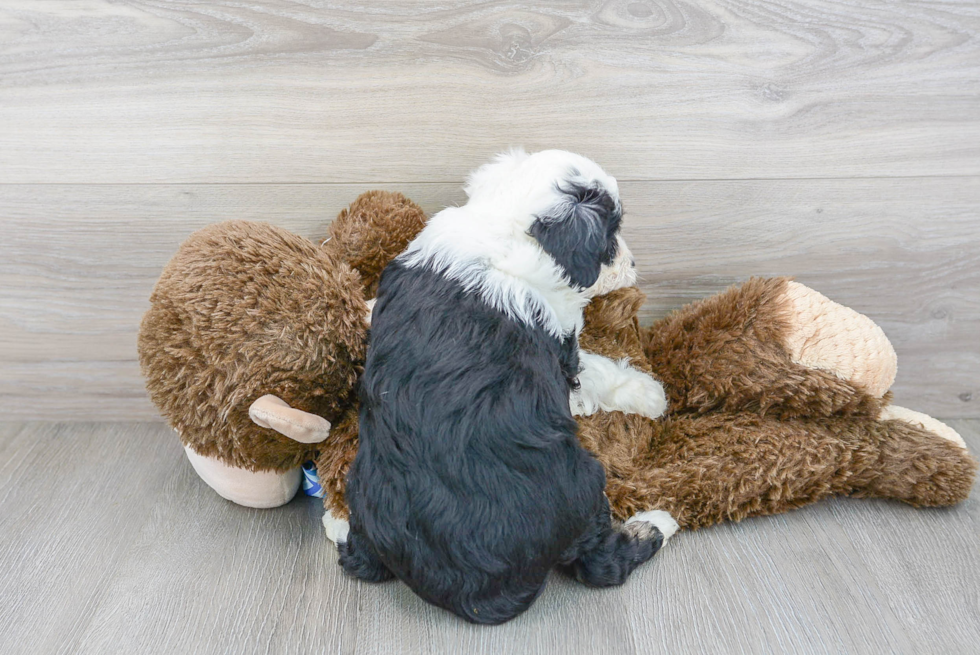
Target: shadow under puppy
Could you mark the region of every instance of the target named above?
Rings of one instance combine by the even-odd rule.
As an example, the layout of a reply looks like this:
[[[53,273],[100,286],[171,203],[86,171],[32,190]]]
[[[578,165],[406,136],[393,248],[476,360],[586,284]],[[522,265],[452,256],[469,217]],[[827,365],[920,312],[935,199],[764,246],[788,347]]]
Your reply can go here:
[[[647,374],[577,349],[584,308],[591,297],[635,282],[632,257],[619,235],[622,213],[616,181],[589,159],[559,150],[530,155],[516,150],[477,170],[468,180],[466,205],[441,211],[381,276],[361,388],[360,445],[346,485],[351,531],[341,549],[341,563],[350,574],[374,582],[399,577],[421,598],[476,623],[502,623],[522,613],[540,593],[551,569],[558,567],[590,586],[621,585],[636,566],[653,556],[677,526],[665,512],[646,513],[623,525],[612,522],[602,465],[579,444],[572,410],[600,406],[656,418],[666,409],[663,388]]]

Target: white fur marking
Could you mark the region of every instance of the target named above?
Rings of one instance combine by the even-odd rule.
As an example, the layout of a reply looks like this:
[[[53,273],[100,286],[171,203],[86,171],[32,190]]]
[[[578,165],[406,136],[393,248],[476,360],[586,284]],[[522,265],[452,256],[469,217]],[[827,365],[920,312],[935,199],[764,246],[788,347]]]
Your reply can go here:
[[[368,312],[366,318],[366,323],[370,328],[374,309],[377,299],[373,298],[365,302],[368,308]]]
[[[488,305],[527,325],[538,325],[557,338],[572,330],[581,330],[582,311],[589,300],[584,293],[571,287],[560,268],[530,236],[521,231],[516,235],[494,234],[503,228],[488,216],[476,215],[465,207],[447,209],[433,217],[423,231],[398,259],[408,267],[426,266],[462,284],[466,290],[480,295]]]
[[[334,517],[329,510],[325,510],[322,521],[326,534],[327,538],[336,544],[346,543],[349,531],[349,525],[348,521]]]
[[[580,350],[580,362],[582,370],[578,377],[580,388],[570,394],[570,404],[573,415],[589,416],[599,411],[619,411],[630,414],[637,414],[653,419],[659,418],[666,409],[666,397],[661,383],[645,373],[630,366],[627,358],[616,362],[605,357]]]
[[[670,537],[674,535],[679,529],[679,525],[668,512],[661,510],[651,510],[638,513],[627,520],[627,524],[635,522],[646,522],[651,524],[657,528],[663,535],[663,544],[665,545]]]
[[[616,258],[608,265],[602,267],[599,277],[596,281],[585,293],[590,299],[621,288],[635,286],[637,277],[632,254],[621,235],[618,239],[618,250]]]
[[[527,232],[537,218],[567,199],[557,186],[574,172],[576,178],[597,182],[618,202],[619,193],[616,181],[591,160],[568,152],[553,150],[526,155],[521,149],[502,154],[470,175],[466,190],[470,200],[464,206],[447,208],[430,219],[425,228],[397,259],[408,267],[426,266],[460,283],[469,291],[480,295],[486,303],[522,323],[540,326],[557,339],[572,331],[578,333],[582,326],[582,312],[590,297],[590,290],[574,288],[561,268]],[[622,261],[630,255],[626,247],[611,267],[605,267],[591,293],[595,295],[597,289],[612,290],[606,286],[633,284],[636,272],[623,268]]]

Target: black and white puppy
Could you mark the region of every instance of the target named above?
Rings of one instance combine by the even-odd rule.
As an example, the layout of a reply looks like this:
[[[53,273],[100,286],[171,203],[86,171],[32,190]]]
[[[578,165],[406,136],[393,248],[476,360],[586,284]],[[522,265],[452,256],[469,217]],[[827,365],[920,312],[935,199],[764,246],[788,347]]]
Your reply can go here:
[[[360,445],[345,491],[351,512],[348,540],[341,544],[341,564],[352,575],[375,582],[397,576],[422,598],[475,623],[502,623],[522,613],[540,593],[550,570],[557,567],[594,587],[622,584],[635,567],[652,556],[677,526],[665,512],[647,512],[623,526],[612,524],[602,466],[578,444],[573,414],[613,408],[657,418],[665,408],[664,390],[655,380],[628,365],[579,351],[576,342],[590,297],[636,281],[632,258],[619,234],[622,213],[616,181],[591,160],[564,151],[545,151],[530,155],[516,150],[477,170],[467,182],[468,203],[436,214],[409,248],[385,270],[380,281],[361,388]]]

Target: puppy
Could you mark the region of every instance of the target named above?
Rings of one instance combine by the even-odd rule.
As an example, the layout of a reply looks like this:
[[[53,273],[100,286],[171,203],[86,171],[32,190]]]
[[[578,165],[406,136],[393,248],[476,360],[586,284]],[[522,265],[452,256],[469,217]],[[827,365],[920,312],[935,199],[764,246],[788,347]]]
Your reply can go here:
[[[516,150],[475,171],[467,183],[468,203],[436,214],[408,249],[385,269],[379,285],[361,390],[360,445],[346,484],[351,521],[346,543],[340,544],[340,563],[352,575],[370,581],[400,578],[419,596],[472,622],[498,624],[522,613],[540,593],[550,570],[558,567],[590,586],[621,585],[636,566],[653,556],[676,526],[665,513],[646,513],[651,520],[614,526],[604,492],[604,469],[578,444],[573,414],[613,408],[656,418],[666,409],[662,386],[630,366],[577,350],[583,308],[591,296],[636,282],[632,257],[619,235],[622,214],[617,183],[591,160],[564,151],[545,151],[530,155]]]

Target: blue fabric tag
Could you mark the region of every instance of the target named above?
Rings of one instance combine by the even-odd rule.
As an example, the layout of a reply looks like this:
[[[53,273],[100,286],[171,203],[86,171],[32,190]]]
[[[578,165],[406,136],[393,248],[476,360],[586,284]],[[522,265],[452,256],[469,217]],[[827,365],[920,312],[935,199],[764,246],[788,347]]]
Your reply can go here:
[[[326,494],[320,483],[320,482],[314,461],[308,461],[302,465],[303,478],[302,483],[303,491],[306,495],[321,498]]]

